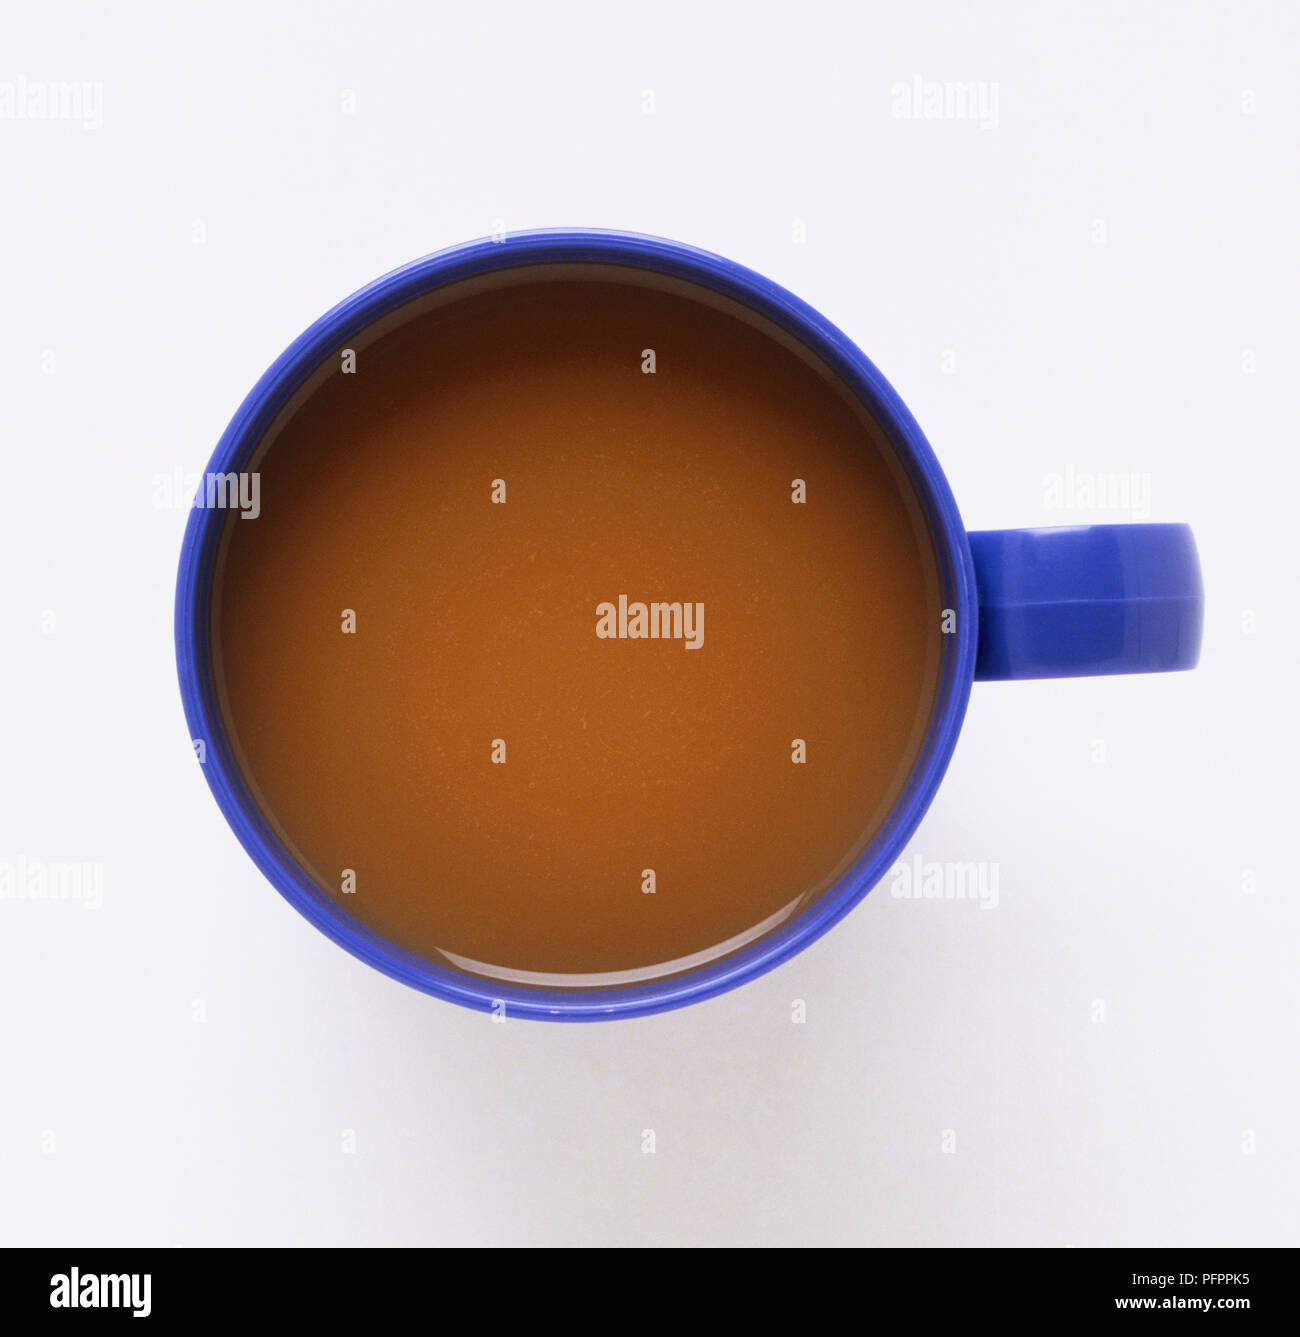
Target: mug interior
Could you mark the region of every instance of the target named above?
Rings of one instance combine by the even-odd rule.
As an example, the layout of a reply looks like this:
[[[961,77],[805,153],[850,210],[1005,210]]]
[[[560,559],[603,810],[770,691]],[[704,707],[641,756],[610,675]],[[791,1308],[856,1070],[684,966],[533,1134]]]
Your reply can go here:
[[[889,869],[930,801],[955,742],[973,672],[976,620],[969,547],[945,480],[916,424],[875,368],[846,338],[800,301],[760,277],[717,257],[669,242],[627,235],[563,232],[518,235],[502,243],[476,243],[426,258],[381,279],[322,318],[280,358],[241,406],[209,465],[209,475],[254,470],[276,426],[333,367],[340,346],[365,347],[421,307],[456,292],[571,274],[586,277],[608,269],[637,270],[639,283],[687,283],[712,299],[746,307],[826,367],[882,429],[924,515],[946,605],[954,617],[943,642],[938,684],[924,740],[890,814],[829,889],[807,899],[798,909],[737,942],[722,943],[704,959],[673,961],[671,970],[584,982],[580,988],[527,977],[486,979],[469,970],[412,955],[362,925],[321,889],[253,790],[223,721],[211,620],[214,573],[218,569],[223,516],[196,509],[187,530],[177,600],[177,641],[183,695],[193,737],[205,742],[205,773],[227,818],[254,860],[289,901],[340,945],[399,980],[454,1002],[513,1015],[575,1020],[642,1014],[710,996],[767,970],[827,930]]]

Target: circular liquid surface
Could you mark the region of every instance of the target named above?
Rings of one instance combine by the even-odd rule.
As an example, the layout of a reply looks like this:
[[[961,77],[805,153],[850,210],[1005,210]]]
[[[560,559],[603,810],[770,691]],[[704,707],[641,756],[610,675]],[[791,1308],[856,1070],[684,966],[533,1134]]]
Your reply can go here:
[[[771,930],[829,888],[859,856],[897,801],[922,745],[938,685],[941,587],[922,512],[878,426],[816,360],[750,314],[686,285],[605,269],[591,274],[445,290],[353,343],[354,371],[341,351],[273,425],[256,458],[259,514],[226,516],[214,575],[213,638],[218,701],[240,773],[283,844],[339,909],[409,953],[479,975],[538,983],[603,985],[667,973],[720,955]]]

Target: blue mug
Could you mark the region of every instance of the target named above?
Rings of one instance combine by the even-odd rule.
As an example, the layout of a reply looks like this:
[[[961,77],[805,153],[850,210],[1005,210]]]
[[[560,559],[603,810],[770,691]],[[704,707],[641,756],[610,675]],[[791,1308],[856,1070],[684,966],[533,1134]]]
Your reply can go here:
[[[211,508],[194,508],[184,537],[177,588],[175,635],[181,691],[192,739],[220,809],[255,863],[293,906],[336,943],[390,976],[440,998],[500,1015],[559,1020],[597,1020],[650,1014],[709,998],[770,970],[821,936],[856,905],[896,862],[941,783],[959,733],[973,680],[1156,672],[1192,668],[1199,656],[1204,598],[1191,530],[1176,524],[1114,524],[967,533],[941,468],[915,420],[880,372],[846,336],[797,297],[753,271],[710,253],[663,239],[620,232],[558,229],[534,231],[460,245],[413,262],[371,283],[316,321],[266,372],[234,415],[208,466],[208,475],[238,474],[246,467],[273,416],[318,368],[374,321],[443,285],[509,268],[556,264],[614,264],[674,276],[737,300],[774,322],[818,354],[885,429],[925,508],[951,617],[939,690],[928,734],[899,803],[852,869],[827,893],[769,934],[734,953],[678,974],[612,989],[532,988],[482,980],[407,954],[361,926],[303,872],[269,827],[239,774],[217,712],[209,646],[210,600],[221,514]]]

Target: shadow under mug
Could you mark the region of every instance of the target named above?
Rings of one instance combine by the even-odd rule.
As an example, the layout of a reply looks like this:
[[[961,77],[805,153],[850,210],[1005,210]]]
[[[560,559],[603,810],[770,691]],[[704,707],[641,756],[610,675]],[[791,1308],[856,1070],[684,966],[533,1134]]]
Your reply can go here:
[[[364,287],[318,320],[277,359],[239,407],[208,464],[209,474],[238,473],[247,465],[270,421],[319,366],[373,322],[449,283],[516,267],[584,263],[631,267],[683,279],[742,303],[797,338],[825,362],[884,428],[920,499],[930,527],[951,619],[933,717],[907,786],[890,816],[853,867],[834,888],[763,939],[695,969],[616,989],[531,988],[483,980],[408,954],[362,927],[300,869],[264,820],[237,769],[216,705],[210,650],[211,592],[222,512],[196,507],[189,518],[180,559],[175,618],[176,649],[184,710],[209,784],[231,828],[259,868],[294,907],[342,948],[403,983],[445,1000],[502,1015],[558,1020],[595,1020],[651,1014],[708,998],[763,974],[808,945],[837,923],[894,865],[941,783],[960,730],[973,680],[1141,673],[1192,668],[1200,652],[1203,599],[1197,553],[1189,528],[1178,524],[1109,524],[967,533],[940,465],[915,420],[880,372],[848,338],[808,305],[761,275],[713,254],[664,239],[612,231],[554,229],[467,243],[412,262]]]

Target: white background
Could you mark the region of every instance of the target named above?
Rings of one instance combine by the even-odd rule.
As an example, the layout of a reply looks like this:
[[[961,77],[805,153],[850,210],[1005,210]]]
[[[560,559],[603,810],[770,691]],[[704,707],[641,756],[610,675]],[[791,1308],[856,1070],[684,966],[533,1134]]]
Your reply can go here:
[[[0,119],[0,442],[3,454],[0,860],[91,860],[104,864],[104,906],[0,900],[0,1243],[249,1243],[1135,1245],[1299,1243],[1297,1085],[1295,429],[1300,21],[1286,4],[899,5],[315,4],[269,6],[8,5],[0,38],[0,78],[103,83],[103,126]],[[971,528],[1127,519],[1124,513],[1049,510],[1044,477],[1067,469],[1150,475],[1152,520],[1191,521],[1200,543],[1208,603],[1202,667],[1180,676],[977,685],[949,777],[908,853],[997,864],[1001,904],[906,902],[883,886],[812,950],[741,991],[673,1014],[609,1026],[501,1025],[393,984],[330,944],[274,894],[227,830],[192,755],[175,685],[170,602],[185,511],[154,506],[155,476],[200,470],[237,403],[281,348],[334,301],[402,261],[490,230],[587,224],[653,232],[717,250],[792,288],[842,327],[890,377],[932,440]],[[998,124],[891,116],[892,87],[914,79],[997,84]]]

